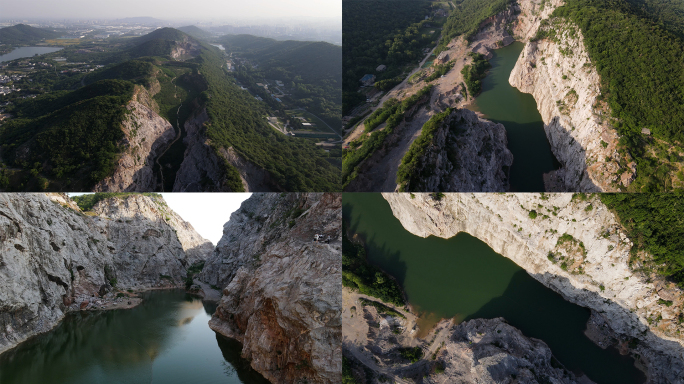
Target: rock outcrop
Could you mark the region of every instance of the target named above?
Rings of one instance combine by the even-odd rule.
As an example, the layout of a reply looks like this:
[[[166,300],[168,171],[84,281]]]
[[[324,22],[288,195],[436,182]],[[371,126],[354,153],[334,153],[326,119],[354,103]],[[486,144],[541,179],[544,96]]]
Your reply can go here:
[[[0,353],[32,336],[50,330],[70,311],[88,308],[92,299],[112,296],[114,290],[141,289],[182,286],[190,265],[207,257],[210,244],[166,207],[161,197],[134,195],[106,199],[95,205],[93,214],[85,215],[66,195],[22,194],[0,194]]]
[[[231,215],[230,221],[224,226],[224,235],[198,278],[210,284],[223,288],[223,296],[209,325],[216,332],[239,341],[243,344],[242,356],[252,361],[250,365],[273,383],[337,383],[341,380],[341,195],[337,194],[256,194],[243,203],[242,207]],[[323,235],[329,242],[313,241],[315,234]]]
[[[134,96],[127,106],[130,114],[126,116],[121,126],[124,136],[123,142],[124,150],[117,163],[114,173],[101,181],[93,187],[93,191],[101,192],[105,191],[120,192],[144,192],[156,190],[158,181],[153,169],[156,160],[174,139],[176,135],[173,126],[156,112],[158,108],[146,89],[136,85]]]
[[[475,112],[465,109],[453,111],[441,122],[423,156],[418,160],[419,166],[417,171],[420,175],[415,181],[404,186],[405,191],[433,192],[446,191],[500,192],[509,190],[508,172],[513,162],[513,155],[507,147],[507,138],[504,125],[478,118]]]
[[[407,194],[383,194],[394,214],[408,231],[420,237],[434,236],[449,238],[460,232],[466,232],[482,240],[498,253],[510,259],[523,268],[534,278],[560,294],[568,301],[589,308],[613,330],[615,341],[638,340],[635,352],[648,369],[649,383],[681,383],[684,376],[684,338],[678,316],[684,305],[684,294],[675,286],[664,281],[653,281],[646,275],[632,271],[629,266],[631,243],[623,231],[617,219],[596,196],[584,201],[569,194],[447,194],[438,200],[427,194],[416,194],[413,199]]]
[[[209,121],[205,107],[197,110],[196,114],[185,122],[185,128],[187,135],[185,139],[186,149],[183,161],[177,173],[173,189],[174,192],[225,191],[231,191],[226,185],[226,174],[225,170],[226,164],[237,168],[241,178],[244,190],[251,192],[265,192],[279,190],[272,182],[268,172],[238,155],[232,148],[227,149],[221,148],[219,156],[211,146],[210,140],[206,138],[204,125]]]
[[[532,94],[536,101],[552,151],[563,167],[544,176],[547,191],[583,191],[587,192],[612,191],[628,186],[635,177],[636,164],[619,154],[617,150],[619,138],[616,131],[608,122],[610,111],[607,105],[600,101],[600,78],[587,53],[580,28],[567,20],[555,18],[548,19],[550,14],[562,1],[540,2],[533,0],[519,0],[520,14],[516,22],[515,31],[526,44],[509,78],[509,83],[523,92]],[[538,30],[547,31],[552,37],[532,41]]]

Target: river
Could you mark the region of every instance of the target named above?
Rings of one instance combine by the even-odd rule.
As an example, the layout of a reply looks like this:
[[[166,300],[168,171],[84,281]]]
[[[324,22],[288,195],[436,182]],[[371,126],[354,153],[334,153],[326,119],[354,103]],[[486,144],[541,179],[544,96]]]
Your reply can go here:
[[[206,304],[180,290],[142,292],[143,302],[135,308],[109,311],[69,313],[53,331],[32,338],[15,348],[0,355],[0,384],[18,384],[39,383],[43,384],[130,383],[187,383],[208,384],[217,383],[240,384],[269,384],[262,376],[249,367],[249,362],[240,357],[241,345],[214,333],[207,324],[216,307]]]
[[[465,233],[461,233],[449,239],[433,237],[422,238],[409,233],[393,215],[389,205],[380,194],[362,193],[350,193],[343,196],[343,216],[351,231],[365,239],[368,260],[396,278],[406,293],[409,302],[414,311],[421,314],[421,327],[431,327],[440,319],[454,317],[459,320],[502,317],[527,336],[540,339],[548,344],[556,358],[567,368],[578,374],[583,373],[598,384],[636,384],[645,382],[645,375],[635,367],[632,357],[620,355],[616,348],[601,349],[583,334],[590,315],[589,310],[564,300],[560,295],[535,280],[512,261],[496,253],[483,242]]]
[[[544,125],[535,101],[532,95],[520,92],[517,88],[511,86],[508,81],[511,72],[524,46],[522,42],[515,42],[505,47],[493,51],[493,58],[488,61],[492,66],[482,83],[482,91],[470,109],[483,113],[487,119],[505,125],[508,139],[508,146],[514,157],[514,161],[510,171],[511,192],[544,192],[543,174],[559,168],[560,165],[554,156],[544,130]]]
[[[55,52],[60,50],[64,48],[58,47],[19,47],[6,54],[0,56],[0,62],[4,62],[26,57],[32,57],[36,55],[40,55]]]

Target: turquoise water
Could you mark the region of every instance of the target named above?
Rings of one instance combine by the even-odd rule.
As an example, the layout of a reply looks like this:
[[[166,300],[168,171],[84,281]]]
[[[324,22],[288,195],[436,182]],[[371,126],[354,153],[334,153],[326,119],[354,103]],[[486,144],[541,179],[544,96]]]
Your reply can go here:
[[[358,234],[365,240],[368,260],[396,278],[404,290],[413,309],[422,316],[421,326],[429,327],[441,318],[455,318],[459,320],[502,317],[529,337],[541,339],[548,344],[556,358],[567,368],[578,374],[583,373],[598,384],[636,384],[645,382],[645,375],[635,367],[632,357],[620,355],[615,348],[603,350],[588,339],[583,333],[590,315],[589,310],[566,301],[561,296],[534,279],[512,261],[498,254],[483,242],[465,233],[461,233],[449,239],[433,237],[421,238],[406,231],[392,213],[389,205],[380,194],[364,193],[346,193],[343,197],[343,216],[351,231]]]
[[[483,81],[481,94],[477,96],[475,104],[471,109],[482,112],[488,120],[505,125],[508,139],[508,146],[514,157],[514,161],[510,171],[511,192],[544,192],[543,174],[559,168],[559,164],[551,151],[549,143],[543,128],[544,124],[537,108],[536,102],[532,95],[520,92],[517,88],[511,86],[508,81],[511,72],[525,44],[518,42],[514,42],[508,46],[493,51],[493,58],[489,60],[492,67]]]
[[[0,355],[0,384],[51,384],[134,383],[184,384],[188,383],[205,384],[221,383],[236,384],[268,384],[263,377],[249,367],[249,362],[240,357],[241,344],[213,333],[207,323],[215,309],[181,290],[143,292],[143,303],[132,309],[92,312],[69,313],[56,328],[49,332],[30,339],[17,347]]]

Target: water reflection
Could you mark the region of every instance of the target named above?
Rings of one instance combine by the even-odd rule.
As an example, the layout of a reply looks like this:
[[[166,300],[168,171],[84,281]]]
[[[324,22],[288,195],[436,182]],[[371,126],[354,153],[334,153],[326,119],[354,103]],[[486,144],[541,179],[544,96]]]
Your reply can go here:
[[[448,240],[434,237],[423,238],[410,234],[393,215],[388,203],[378,194],[345,194],[343,201],[343,216],[353,232],[360,233],[367,242],[366,247],[369,260],[391,274],[398,272],[402,277],[401,282],[411,305],[421,315],[420,326],[432,326],[441,318],[469,319],[503,317],[527,336],[538,338],[546,342],[560,362],[575,372],[583,372],[597,383],[642,383],[645,379],[644,374],[635,367],[630,356],[621,356],[615,348],[603,350],[588,339],[583,333],[590,314],[589,310],[566,301],[561,296],[535,280],[512,261],[497,254],[483,242],[463,232]]]
[[[12,350],[0,355],[0,384],[49,383],[233,383],[256,382],[261,376],[250,368],[248,363],[240,357],[241,346],[238,342],[228,343],[217,339],[216,334],[206,325],[216,306],[205,306],[201,301],[186,294],[182,290],[145,292],[143,304],[133,309],[101,312],[86,312],[69,314],[60,325],[50,332],[31,339]],[[226,374],[226,367],[234,367],[235,374]],[[248,377],[250,381],[243,381],[240,377]]]

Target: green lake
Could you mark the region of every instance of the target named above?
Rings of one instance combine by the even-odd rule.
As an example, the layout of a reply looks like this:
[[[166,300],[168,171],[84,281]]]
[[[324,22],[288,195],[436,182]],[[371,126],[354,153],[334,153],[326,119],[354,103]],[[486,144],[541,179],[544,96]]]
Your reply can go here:
[[[454,318],[465,321],[470,319],[503,317],[527,336],[540,339],[548,344],[556,358],[567,368],[578,374],[583,373],[598,384],[633,384],[645,382],[645,375],[635,367],[632,357],[620,355],[616,348],[601,349],[585,336],[586,323],[590,316],[589,310],[564,300],[561,296],[535,280],[512,261],[496,253],[483,242],[465,233],[446,239],[434,237],[422,238],[409,233],[393,215],[389,205],[380,194],[364,193],[346,193],[343,197],[343,216],[351,233],[359,234],[365,242],[368,260],[395,277],[403,288],[412,307],[422,318],[432,319],[432,325],[439,318]]]
[[[508,81],[511,72],[524,46],[522,42],[515,42],[505,47],[493,51],[493,57],[489,61],[492,66],[482,83],[482,93],[476,97],[475,104],[470,109],[483,113],[488,120],[505,125],[508,139],[508,146],[514,157],[513,165],[510,170],[511,191],[518,192],[544,192],[543,174],[559,168],[559,164],[551,151],[550,145],[544,131],[544,125],[535,101],[532,95],[520,92],[517,88],[511,86]]]
[[[193,383],[197,384],[226,383],[269,384],[262,376],[249,367],[249,362],[240,357],[241,344],[214,333],[207,324],[216,307],[205,304],[181,290],[142,292],[143,303],[132,309],[71,313],[52,331],[32,338],[15,348],[0,355],[0,384],[20,384],[135,383]]]

